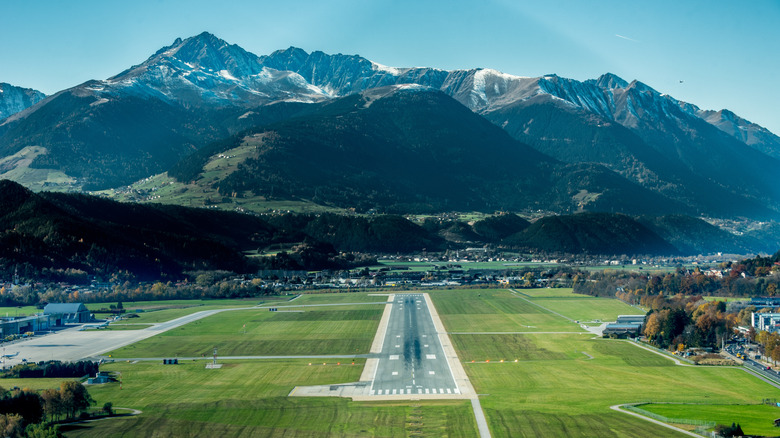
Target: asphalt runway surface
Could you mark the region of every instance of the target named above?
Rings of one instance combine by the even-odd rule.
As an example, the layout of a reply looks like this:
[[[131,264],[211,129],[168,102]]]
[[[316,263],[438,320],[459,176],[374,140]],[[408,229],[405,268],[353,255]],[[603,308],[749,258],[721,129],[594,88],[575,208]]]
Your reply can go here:
[[[425,299],[422,294],[396,294],[394,299],[381,353],[375,375],[370,390],[370,395],[390,395],[461,394],[456,383],[446,358]]]

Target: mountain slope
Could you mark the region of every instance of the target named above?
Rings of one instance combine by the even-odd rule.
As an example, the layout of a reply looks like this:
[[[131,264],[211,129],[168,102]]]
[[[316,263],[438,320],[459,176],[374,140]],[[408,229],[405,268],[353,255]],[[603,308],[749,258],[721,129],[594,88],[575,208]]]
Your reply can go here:
[[[7,273],[19,268],[24,276],[45,275],[68,269],[76,269],[105,278],[124,269],[140,279],[175,278],[185,270],[202,269],[225,269],[246,273],[250,265],[239,251],[238,245],[226,238],[231,235],[223,228],[230,224],[244,226],[242,244],[268,236],[268,226],[259,221],[239,215],[203,213],[176,208],[127,205],[82,195],[35,194],[15,183],[3,179],[0,183],[0,236],[0,270]]]
[[[678,250],[648,228],[628,216],[599,213],[587,213],[567,216],[552,216],[541,218],[522,231],[505,239],[506,244],[538,249],[542,251],[575,254],[585,253],[594,254],[616,254],[637,255],[641,254],[666,255],[680,254]]]
[[[31,106],[45,98],[44,94],[36,90],[17,87],[7,83],[0,83],[0,121]]]
[[[31,160],[16,160],[6,167],[4,176],[27,181],[24,175],[35,174],[36,169],[50,169],[66,175],[68,190],[73,187],[94,190],[123,185],[165,170],[183,157],[204,145],[235,132],[251,120],[256,124],[262,111],[248,111],[256,106],[289,99],[308,102],[321,100],[325,94],[293,72],[281,72],[258,65],[256,56],[206,33],[164,47],[143,63],[107,80],[88,82],[56,94],[0,122],[0,157],[18,154],[35,157]],[[27,152],[34,148],[44,152],[33,155]]]
[[[512,76],[488,69],[446,71],[423,68],[391,68],[374,63],[358,56],[331,55],[291,48],[260,58],[263,65],[295,71],[316,86],[338,95],[357,92],[378,85],[414,83],[441,90],[476,112],[482,114],[517,138],[558,159],[573,163],[593,161],[604,165],[637,183],[684,203],[703,213],[721,216],[747,215],[757,217],[776,217],[780,210],[780,189],[770,180],[780,166],[780,161],[766,156],[775,156],[780,139],[762,128],[721,111],[720,117],[656,91],[638,81],[629,82],[609,73],[597,79],[581,82],[552,75],[535,78]]]
[[[724,109],[719,111],[708,111],[700,110],[696,113],[704,120],[744,143],[764,153],[777,159],[780,159],[780,138],[765,128],[750,122],[740,117],[728,110]]]
[[[511,138],[502,130],[442,93],[416,86],[395,86],[375,89],[320,105],[317,112],[252,131],[220,144],[222,148],[207,147],[178,165],[168,173],[182,181],[198,181],[214,171],[224,156],[243,156],[244,160],[225,169],[225,174],[216,180],[205,178],[202,183],[217,186],[222,194],[240,200],[245,194],[285,199],[308,199],[319,203],[366,210],[374,208],[403,212],[411,211],[551,209],[557,211],[573,211],[595,205],[617,211],[671,211],[685,208],[631,183],[600,166],[562,164]]]
[[[99,189],[119,186],[164,170],[192,152],[244,129],[265,125],[308,112],[292,105],[313,104],[313,111],[319,111],[319,103],[384,86],[417,85],[442,91],[509,132],[513,137],[558,160],[571,164],[573,173],[602,166],[657,194],[649,202],[654,205],[665,198],[690,207],[686,211],[718,217],[774,218],[780,214],[780,188],[772,180],[780,165],[780,160],[772,157],[780,143],[776,136],[727,112],[712,113],[662,94],[637,81],[628,82],[612,74],[582,82],[551,75],[534,78],[517,77],[488,69],[446,71],[429,68],[392,68],[356,56],[334,55],[291,48],[259,57],[205,32],[163,48],[144,62],[104,81],[91,81],[48,98],[0,122],[0,177],[13,178],[30,186]],[[588,188],[578,196],[583,199],[606,201],[610,211],[637,211],[636,205],[618,207],[607,190]],[[561,202],[562,192],[549,208],[564,211],[578,208]],[[386,202],[387,175],[373,189]],[[363,172],[362,167],[353,160],[349,172]],[[462,199],[440,205],[462,205],[466,196],[456,195]],[[625,198],[627,202],[640,203],[636,198]],[[276,183],[274,191],[286,188]],[[341,178],[360,180],[354,175]],[[420,192],[421,199],[431,196]]]
[[[670,215],[666,216],[643,216],[636,220],[663,238],[684,254],[712,254],[718,252],[741,254],[756,252],[763,252],[774,250],[770,246],[751,242],[747,238],[737,236],[699,219],[681,215]]]

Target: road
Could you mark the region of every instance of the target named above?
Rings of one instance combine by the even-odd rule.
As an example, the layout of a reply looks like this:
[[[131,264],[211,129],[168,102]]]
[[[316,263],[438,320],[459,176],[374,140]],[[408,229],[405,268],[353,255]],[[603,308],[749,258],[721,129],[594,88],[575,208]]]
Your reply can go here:
[[[443,350],[425,299],[422,294],[397,294],[393,303],[381,353],[375,375],[370,390],[370,395],[445,394],[460,394],[460,390],[454,379]]]

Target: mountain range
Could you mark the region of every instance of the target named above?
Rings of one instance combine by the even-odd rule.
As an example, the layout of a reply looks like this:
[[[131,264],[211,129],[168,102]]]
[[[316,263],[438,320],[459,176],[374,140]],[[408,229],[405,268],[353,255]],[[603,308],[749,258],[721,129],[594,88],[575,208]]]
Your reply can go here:
[[[533,78],[509,75],[490,69],[454,70],[387,67],[358,56],[305,51],[294,47],[259,57],[206,32],[165,46],[144,62],[105,80],[94,80],[54,94],[0,121],[0,175],[36,189],[103,189],[121,186],[168,170],[183,183],[205,182],[239,204],[245,195],[306,200],[327,205],[382,210],[505,209],[571,212],[579,210],[610,211],[641,214],[674,212],[728,218],[775,219],[780,213],[780,189],[773,180],[780,165],[780,137],[727,111],[706,111],[658,92],[640,81],[628,82],[610,73],[586,82],[549,75]],[[249,154],[218,178],[205,178],[204,167],[232,148],[252,149],[262,153]]]

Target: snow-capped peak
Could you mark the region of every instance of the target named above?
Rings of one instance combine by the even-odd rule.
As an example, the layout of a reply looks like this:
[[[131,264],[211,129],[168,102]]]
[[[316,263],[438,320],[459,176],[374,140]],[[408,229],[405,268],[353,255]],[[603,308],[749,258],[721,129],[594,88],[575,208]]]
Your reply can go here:
[[[590,80],[585,82],[592,83],[601,88],[608,89],[625,88],[630,84],[618,76],[614,74],[610,73],[605,73],[595,80]]]
[[[372,68],[376,71],[388,73],[392,75],[396,76],[400,75],[400,71],[398,68],[386,66],[375,62],[371,61]]]

